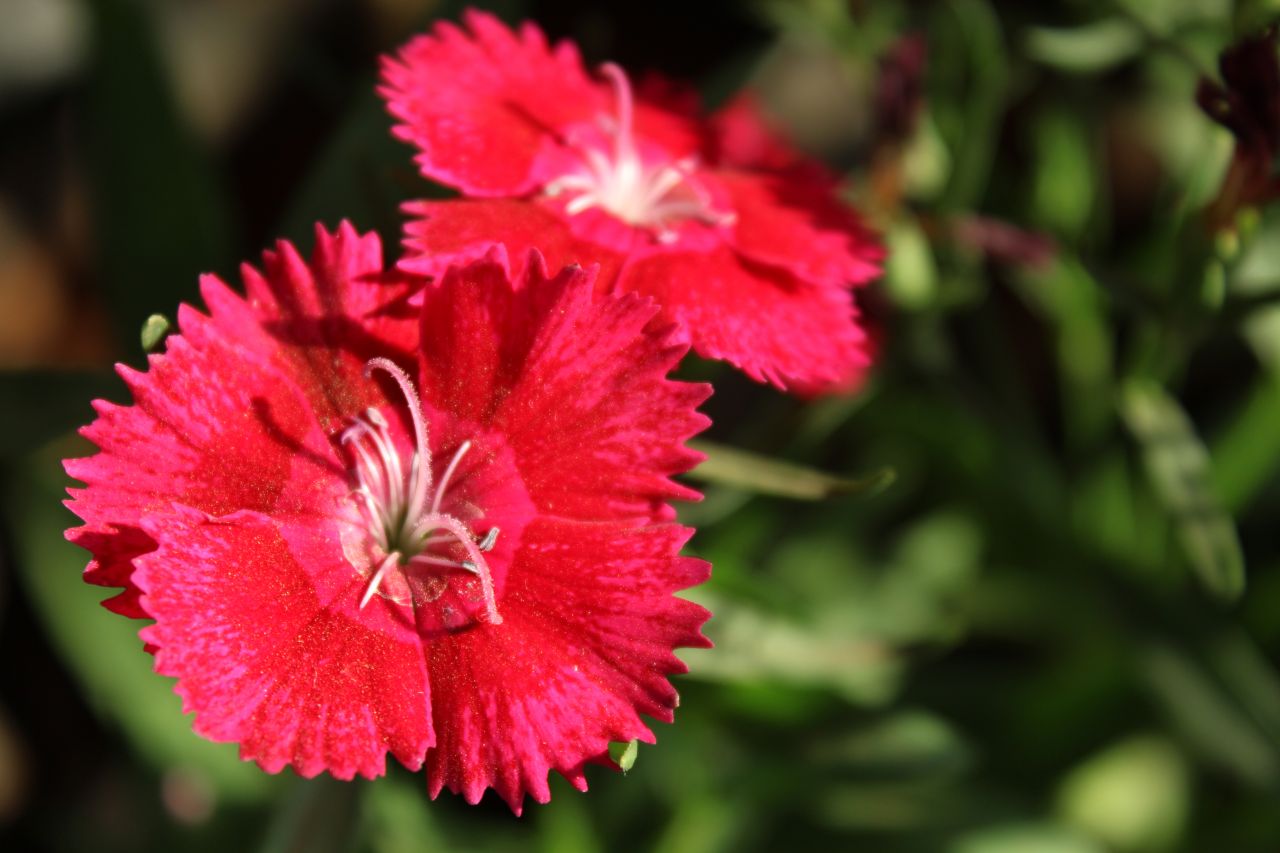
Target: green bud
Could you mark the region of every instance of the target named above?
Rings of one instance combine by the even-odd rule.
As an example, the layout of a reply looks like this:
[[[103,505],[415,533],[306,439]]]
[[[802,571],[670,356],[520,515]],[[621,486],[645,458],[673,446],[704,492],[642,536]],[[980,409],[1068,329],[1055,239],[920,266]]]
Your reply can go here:
[[[638,752],[638,740],[632,740],[627,743],[615,742],[609,744],[609,753],[610,757],[624,773],[628,772],[634,765]]]
[[[149,353],[157,351],[172,329],[172,325],[168,318],[161,314],[151,314],[144,322],[141,331],[140,339],[144,352]]]

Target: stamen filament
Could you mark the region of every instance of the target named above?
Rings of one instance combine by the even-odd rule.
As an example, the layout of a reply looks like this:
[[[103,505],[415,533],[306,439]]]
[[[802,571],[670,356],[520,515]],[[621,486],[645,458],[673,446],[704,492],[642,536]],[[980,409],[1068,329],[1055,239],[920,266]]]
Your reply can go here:
[[[697,165],[696,158],[691,156],[667,163],[646,163],[639,154],[634,131],[636,102],[626,73],[614,63],[605,63],[599,69],[614,94],[614,115],[600,117],[598,123],[612,139],[611,149],[585,141],[575,142],[571,133],[569,143],[581,157],[581,167],[577,171],[555,177],[544,185],[547,197],[573,192],[564,209],[567,215],[576,216],[596,206],[631,224],[654,229],[659,240],[672,241],[677,236],[670,226],[671,220],[689,219],[721,227],[734,221],[732,213],[714,210],[712,200],[693,178]]]
[[[487,563],[467,529],[457,519],[445,514],[434,514],[429,517],[433,526],[447,530],[452,533],[467,552],[471,562],[476,566],[476,572],[480,579],[485,600],[489,622],[494,625],[501,624],[502,620],[497,609],[492,579]]]
[[[456,568],[461,568],[474,573],[478,574],[478,569],[474,564],[469,561],[458,561],[442,558],[424,555],[420,554],[412,558],[409,562],[409,564],[419,563]]]
[[[460,445],[440,479],[431,507],[431,512],[436,513],[439,508],[449,481],[456,470],[462,458],[472,446],[472,442],[468,439]]]
[[[374,358],[365,365],[366,377],[381,369],[397,382],[409,408],[416,443],[406,472],[384,417],[377,409],[370,408],[340,435],[341,444],[351,447],[354,459],[356,486],[350,495],[357,503],[378,549],[385,554],[367,585],[358,606],[363,609],[383,585],[392,567],[416,565],[461,568],[478,576],[484,596],[487,621],[495,626],[503,621],[497,610],[493,579],[483,553],[493,549],[499,530],[493,526],[479,543],[468,527],[456,518],[440,511],[449,486],[472,443],[469,439],[459,445],[432,492],[433,478],[427,426],[418,394],[407,374],[387,358]],[[467,559],[458,561],[428,550],[455,541],[466,553]]]
[[[419,457],[411,479],[412,493],[409,498],[406,520],[420,515],[425,505],[426,495],[431,485],[431,458],[425,421],[422,414],[420,399],[410,379],[397,365],[385,358],[373,358],[366,365],[365,374],[370,377],[373,371],[379,369],[387,373],[397,382],[407,402],[414,428],[416,449]],[[398,474],[400,467],[397,455],[391,453]]]
[[[400,555],[396,552],[392,552],[383,561],[371,579],[360,602],[359,608],[362,609],[366,606],[376,592],[387,572],[399,559]]]
[[[607,62],[601,65],[601,72],[612,84],[617,102],[617,127],[615,135],[615,159],[619,165],[635,159],[634,147],[632,140],[633,100],[629,82],[623,69],[615,63]]]
[[[376,409],[369,408],[366,412],[366,417],[377,429],[371,428],[365,425],[365,435],[369,438],[382,461],[387,475],[387,502],[390,506],[403,504],[403,475],[399,457],[392,446],[387,432],[389,424]]]

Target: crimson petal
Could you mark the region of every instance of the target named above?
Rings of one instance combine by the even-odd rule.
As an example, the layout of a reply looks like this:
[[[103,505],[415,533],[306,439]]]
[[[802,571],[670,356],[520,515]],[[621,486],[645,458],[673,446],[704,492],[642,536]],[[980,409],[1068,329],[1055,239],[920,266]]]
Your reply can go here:
[[[487,626],[441,640],[428,650],[438,742],[426,760],[431,795],[446,787],[475,803],[490,786],[519,814],[525,791],[540,803],[549,800],[547,773],[555,769],[584,791],[583,766],[590,761],[604,763],[610,741],[654,740],[640,713],[668,722],[679,700],[667,677],[687,670],[671,652],[673,646],[708,647],[699,629],[709,613],[672,593],[706,580],[710,566],[699,560],[674,556],[692,531],[672,524],[635,528],[622,524],[543,519],[525,530],[525,544],[509,576],[503,626]]]
[[[353,618],[364,583],[346,565],[338,542],[314,535],[311,527],[288,536],[278,521],[259,513],[241,512],[219,518],[181,508],[174,515],[146,523],[159,548],[139,559],[135,576],[147,613],[158,621],[141,633],[155,648],[157,673],[176,677],[185,712],[196,712],[195,730],[211,740],[240,742],[241,755],[274,773],[289,765],[306,778],[327,770],[339,779],[382,776],[387,751],[411,769],[420,766],[427,748],[434,742],[423,650],[416,633],[383,613]],[[332,601],[321,601],[314,575],[325,566],[348,581]]]

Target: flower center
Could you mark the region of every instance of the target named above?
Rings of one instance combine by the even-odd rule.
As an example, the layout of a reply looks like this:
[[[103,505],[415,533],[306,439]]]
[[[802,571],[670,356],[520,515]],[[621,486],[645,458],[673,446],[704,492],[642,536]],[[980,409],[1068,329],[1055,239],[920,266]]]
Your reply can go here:
[[[451,480],[472,442],[466,441],[459,446],[438,481],[433,484],[432,462],[425,420],[417,393],[409,377],[391,361],[378,357],[366,363],[366,377],[379,369],[394,378],[407,402],[414,429],[415,448],[406,467],[395,447],[386,419],[378,410],[370,408],[341,434],[341,442],[351,449],[357,487],[352,493],[369,533],[384,556],[370,578],[359,606],[363,609],[384,584],[390,572],[438,572],[443,568],[464,569],[480,579],[489,623],[500,624],[502,620],[497,610],[492,578],[484,553],[493,549],[499,530],[492,526],[483,537],[476,537],[464,522],[440,510]],[[461,547],[465,560],[450,557]]]
[[[694,219],[715,225],[732,223],[733,214],[713,211],[708,195],[691,179],[697,168],[696,158],[692,156],[674,162],[646,163],[640,156],[633,133],[633,96],[626,73],[615,63],[601,65],[601,72],[611,84],[616,98],[616,116],[601,116],[599,122],[612,139],[612,148],[584,143],[574,143],[582,161],[581,170],[555,178],[545,186],[546,195],[574,194],[564,210],[571,216],[594,207],[603,208],[629,224],[656,229],[658,238],[664,242],[676,239],[670,224],[681,220]]]

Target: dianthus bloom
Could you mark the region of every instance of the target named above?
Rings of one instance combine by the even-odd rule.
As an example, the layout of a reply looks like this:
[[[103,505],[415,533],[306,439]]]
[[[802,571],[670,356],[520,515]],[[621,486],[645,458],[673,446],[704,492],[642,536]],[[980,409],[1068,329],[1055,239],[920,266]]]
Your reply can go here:
[[[620,67],[605,63],[594,77],[587,73],[573,43],[548,44],[540,29],[527,22],[514,32],[489,14],[470,11],[464,29],[444,22],[384,61],[382,92],[399,123],[394,132],[420,149],[416,161],[425,176],[462,191],[467,200],[409,204],[405,268],[435,276],[449,263],[478,256],[498,242],[520,258],[529,246],[542,250],[552,267],[568,263],[599,264],[598,288],[607,292],[635,292],[655,297],[667,317],[685,328],[700,355],[730,361],[755,379],[783,387],[837,384],[866,365],[865,337],[857,322],[850,287],[874,278],[883,251],[854,213],[837,198],[835,180],[816,163],[800,156],[768,131],[749,102],[741,99],[707,121],[698,118],[691,98],[666,86],[636,93]]]
[[[608,742],[653,738],[640,713],[669,722],[678,698],[667,677],[684,669],[672,648],[707,645],[699,630],[708,613],[672,594],[709,576],[705,562],[677,555],[691,531],[670,521],[669,499],[697,496],[669,479],[698,460],[682,443],[706,424],[695,410],[707,389],[664,378],[686,349],[649,302],[634,296],[594,300],[589,273],[571,267],[550,278],[534,256],[513,281],[501,251],[430,283],[383,270],[379,240],[344,226],[332,235],[322,230],[309,263],[286,242],[266,254],[263,273],[245,266],[246,301],[213,276],[201,282],[209,316],[183,305],[179,328],[145,373],[119,368],[136,401],[128,407],[96,401],[97,420],[83,431],[101,452],[65,464],[85,484],[68,504],[86,522],[67,536],[93,553],[86,580],[125,589],[107,605],[118,613],[156,620],[142,631],[159,673],[172,676],[200,735],[239,743],[242,755],[274,773],[289,765],[302,775],[378,776],[389,752],[410,769],[425,765],[432,797],[446,786],[474,803],[491,786],[519,813],[525,793],[546,802],[550,768],[585,790],[584,763],[607,762]]]

